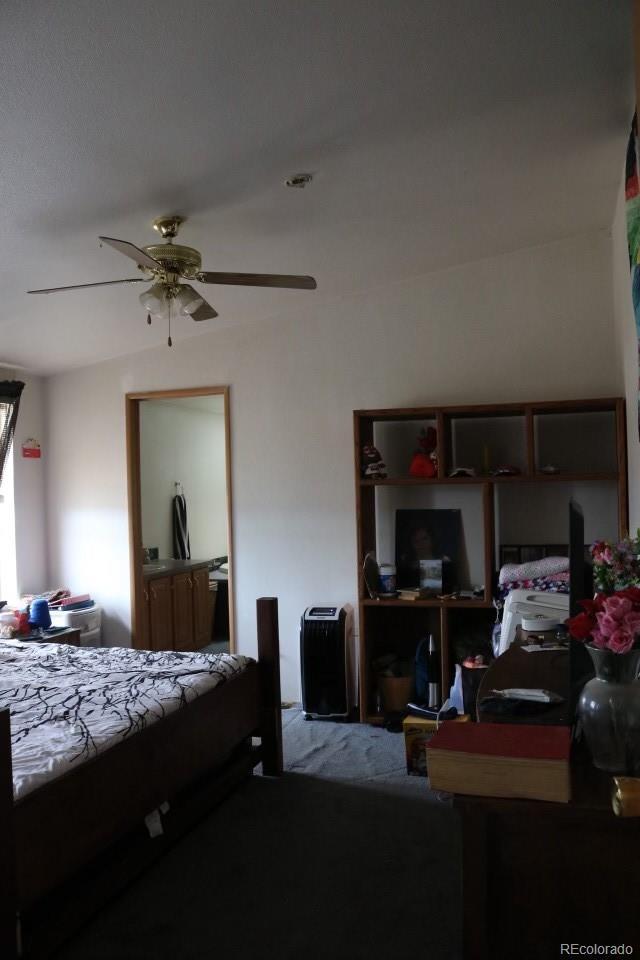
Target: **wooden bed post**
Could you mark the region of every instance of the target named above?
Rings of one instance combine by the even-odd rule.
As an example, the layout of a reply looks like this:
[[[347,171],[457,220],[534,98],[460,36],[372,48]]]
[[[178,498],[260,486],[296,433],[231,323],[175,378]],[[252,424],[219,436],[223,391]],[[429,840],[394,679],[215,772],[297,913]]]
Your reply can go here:
[[[0,710],[0,957],[10,960],[17,958],[17,903],[14,816],[12,764],[10,728],[10,710]]]
[[[263,771],[265,775],[274,776],[280,775],[283,770],[282,735],[280,691],[279,635],[278,628],[278,603],[276,598],[258,598],[257,603],[257,634],[262,704],[261,726]]]

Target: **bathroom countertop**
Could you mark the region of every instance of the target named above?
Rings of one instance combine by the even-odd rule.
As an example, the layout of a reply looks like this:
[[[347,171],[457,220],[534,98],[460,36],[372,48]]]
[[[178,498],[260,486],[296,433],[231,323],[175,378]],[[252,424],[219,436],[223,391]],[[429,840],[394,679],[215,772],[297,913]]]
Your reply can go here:
[[[171,576],[182,573],[202,567],[208,567],[210,561],[207,559],[190,559],[186,560],[164,559],[159,559],[158,561],[154,561],[148,565],[143,565],[143,576],[145,580],[147,579]]]

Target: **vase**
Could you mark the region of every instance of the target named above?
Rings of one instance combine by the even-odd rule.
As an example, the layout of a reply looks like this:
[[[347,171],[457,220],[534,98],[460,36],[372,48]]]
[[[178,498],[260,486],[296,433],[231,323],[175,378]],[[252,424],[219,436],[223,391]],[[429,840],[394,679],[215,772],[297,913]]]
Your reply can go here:
[[[597,768],[610,773],[640,776],[640,682],[637,678],[640,667],[640,649],[621,654],[587,645],[597,675],[585,684],[579,699],[578,712],[585,738],[594,764]]]

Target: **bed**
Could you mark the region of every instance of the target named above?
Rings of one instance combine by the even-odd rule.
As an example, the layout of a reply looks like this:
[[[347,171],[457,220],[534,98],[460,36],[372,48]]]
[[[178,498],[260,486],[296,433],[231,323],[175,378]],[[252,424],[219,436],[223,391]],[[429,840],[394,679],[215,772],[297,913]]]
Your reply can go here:
[[[71,673],[67,689],[38,703],[39,678],[48,671],[81,669],[82,654],[77,648],[32,652],[24,672],[31,684],[15,684],[18,656],[13,647],[0,658],[0,678],[4,669],[5,697],[10,686],[14,715],[13,733],[16,775],[14,780],[9,709],[0,710],[0,957],[46,956],[52,947],[150,863],[262,761],[264,774],[277,776],[282,770],[277,602],[273,597],[257,600],[258,661],[235,657],[227,661],[190,654],[154,655],[147,672],[158,678],[152,685],[145,673],[140,685],[150,716],[134,709],[118,692],[130,688],[135,656],[153,656],[140,651],[99,653],[111,684],[99,696],[99,724],[87,730],[86,718],[76,705],[85,694]],[[52,719],[60,726],[61,707],[70,731],[70,754],[58,760],[43,749],[42,739],[51,736],[38,729]],[[119,734],[115,718],[125,718],[129,735]],[[33,745],[24,751],[16,741],[34,735]],[[40,771],[34,761],[36,756],[49,757]],[[125,676],[124,685],[112,682],[120,669]]]

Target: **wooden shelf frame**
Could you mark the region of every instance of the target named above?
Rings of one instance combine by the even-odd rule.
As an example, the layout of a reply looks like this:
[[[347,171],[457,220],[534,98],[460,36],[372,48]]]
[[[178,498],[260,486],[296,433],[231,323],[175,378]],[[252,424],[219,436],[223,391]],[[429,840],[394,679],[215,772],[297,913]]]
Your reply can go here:
[[[425,614],[438,611],[441,647],[442,689],[446,694],[450,680],[450,619],[457,610],[482,611],[485,617],[492,606],[492,583],[496,551],[494,510],[496,487],[506,484],[529,484],[540,486],[562,483],[611,484],[617,494],[619,535],[623,536],[628,530],[628,502],[626,436],[626,404],[624,398],[604,397],[583,399],[516,403],[361,409],[354,412],[355,491],[358,557],[360,718],[362,722],[380,722],[380,718],[371,713],[372,689],[369,642],[367,634],[367,616],[376,616],[376,608],[385,611],[414,609]],[[362,569],[365,554],[376,551],[376,487],[404,487],[433,488],[439,486],[477,487],[481,490],[483,521],[483,554],[485,593],[482,599],[375,600],[368,597]],[[614,430],[616,469],[599,471],[575,470],[553,474],[542,473],[537,469],[536,418],[561,414],[582,414],[587,413],[611,413],[614,419]],[[522,417],[523,472],[513,476],[478,475],[474,477],[452,478],[447,475],[454,466],[452,455],[453,426],[457,420],[497,420],[509,417]],[[436,424],[437,434],[438,473],[434,479],[393,476],[383,479],[361,478],[360,466],[362,446],[374,443],[376,423],[411,422]]]

